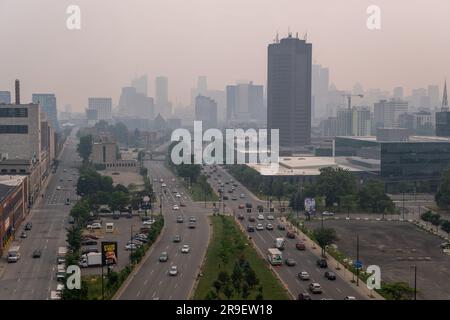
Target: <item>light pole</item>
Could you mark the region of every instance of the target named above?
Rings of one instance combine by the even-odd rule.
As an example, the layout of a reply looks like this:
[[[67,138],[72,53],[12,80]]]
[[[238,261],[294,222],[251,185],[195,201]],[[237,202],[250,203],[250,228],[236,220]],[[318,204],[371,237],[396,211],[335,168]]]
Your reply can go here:
[[[360,267],[359,262],[359,234],[357,234],[356,237],[356,245],[357,243],[356,252],[356,257],[357,263],[356,267],[357,271],[356,281],[356,285],[359,286],[359,271]]]
[[[414,300],[417,300],[417,266],[414,266]]]

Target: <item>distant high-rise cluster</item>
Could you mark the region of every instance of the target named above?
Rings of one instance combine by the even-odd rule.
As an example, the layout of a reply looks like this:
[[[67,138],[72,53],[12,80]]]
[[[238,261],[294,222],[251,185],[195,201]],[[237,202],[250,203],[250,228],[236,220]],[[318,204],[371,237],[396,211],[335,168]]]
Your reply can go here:
[[[89,125],[93,125],[99,121],[104,120],[102,121],[110,122],[112,119],[112,99],[108,97],[90,97],[88,100],[88,107],[86,111],[87,116]]]
[[[203,129],[213,128],[217,128],[217,103],[212,99],[205,96],[199,95],[196,97],[195,110],[195,120],[203,122]]]
[[[247,83],[244,83],[226,86],[227,116],[227,123],[252,122],[262,122],[265,120],[264,111],[264,91],[262,85],[255,85],[251,82]]]
[[[53,127],[57,130],[59,129],[57,109],[56,96],[53,94],[33,94],[32,97],[32,102],[40,105],[42,111],[46,113],[47,117],[51,123]]]

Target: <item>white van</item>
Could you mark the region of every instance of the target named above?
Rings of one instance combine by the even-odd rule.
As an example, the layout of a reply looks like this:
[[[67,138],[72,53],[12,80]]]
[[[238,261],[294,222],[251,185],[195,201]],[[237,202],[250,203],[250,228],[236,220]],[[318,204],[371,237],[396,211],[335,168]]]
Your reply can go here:
[[[105,228],[105,232],[108,233],[113,233],[114,231],[114,223],[112,222],[108,222],[107,224],[106,222]]]
[[[19,253],[20,247],[18,246],[12,246],[8,251],[8,259],[7,257],[8,263],[10,263],[17,262],[20,258],[20,251]]]

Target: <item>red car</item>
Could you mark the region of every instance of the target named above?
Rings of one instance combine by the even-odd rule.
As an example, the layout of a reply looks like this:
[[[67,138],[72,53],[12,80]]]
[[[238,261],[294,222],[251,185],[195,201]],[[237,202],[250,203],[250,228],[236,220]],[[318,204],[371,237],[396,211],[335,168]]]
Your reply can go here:
[[[287,235],[287,238],[291,239],[295,239],[295,233],[291,231],[288,231],[286,237]]]
[[[240,204],[239,207],[239,209],[244,209],[244,205],[242,204]]]
[[[296,245],[296,249],[299,250],[305,250],[306,248],[304,243],[302,242],[298,242]]]

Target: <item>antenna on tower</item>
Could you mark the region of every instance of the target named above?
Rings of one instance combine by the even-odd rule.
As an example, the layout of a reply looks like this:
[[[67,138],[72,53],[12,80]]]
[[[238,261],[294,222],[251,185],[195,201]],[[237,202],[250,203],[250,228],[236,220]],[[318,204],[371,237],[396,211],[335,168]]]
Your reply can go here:
[[[307,42],[307,30],[304,34],[304,41]]]
[[[292,36],[292,34],[290,30],[290,25],[288,28],[288,37],[291,38]]]
[[[277,31],[275,39],[275,43],[279,43],[279,36],[278,31]]]

